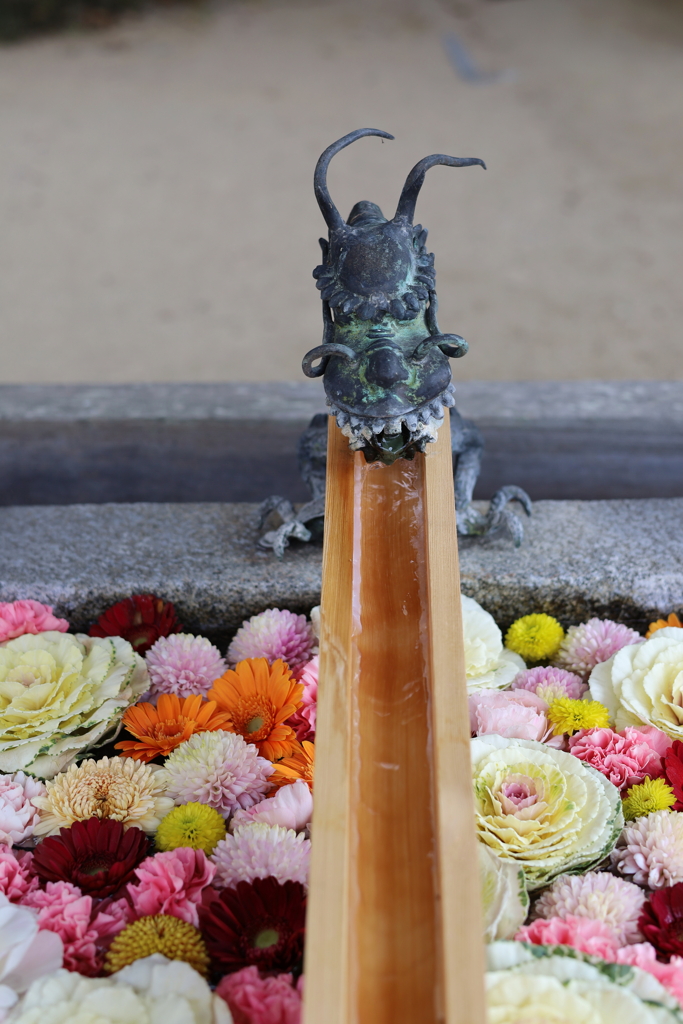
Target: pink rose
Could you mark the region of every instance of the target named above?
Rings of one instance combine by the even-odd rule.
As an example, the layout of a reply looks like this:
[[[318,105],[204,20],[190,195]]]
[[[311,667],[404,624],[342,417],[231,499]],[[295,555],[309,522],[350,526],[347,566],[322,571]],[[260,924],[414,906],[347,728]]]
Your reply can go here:
[[[212,882],[216,869],[202,850],[195,850],[188,847],[181,847],[170,851],[158,853],[144,860],[135,870],[139,885],[127,884],[127,894],[138,916],[152,916],[158,914],[174,916],[198,927],[198,907],[202,899],[202,891]]]
[[[582,952],[613,962],[617,956],[618,946],[614,933],[604,922],[583,917],[569,916],[565,918],[554,917],[549,919],[539,919],[519,929],[515,936],[515,940],[541,945],[559,945],[570,946]]]
[[[663,775],[662,756],[671,745],[670,739],[661,731],[653,727],[628,727],[620,732],[607,728],[595,728],[579,731],[569,739],[570,752],[605,775],[619,789],[624,791],[634,784],[642,782],[645,777],[655,778]]]
[[[0,602],[0,643],[28,634],[36,634],[46,631],[57,631],[66,632],[70,626],[67,620],[55,617],[52,613],[52,607],[33,600],[20,600],[12,602]]]
[[[498,734],[507,738],[517,738],[538,741],[547,741],[554,746],[562,746],[563,737],[551,737],[546,715],[548,710],[548,704],[535,694],[523,689],[504,691],[490,689],[476,692],[469,695],[470,728],[473,735]]]

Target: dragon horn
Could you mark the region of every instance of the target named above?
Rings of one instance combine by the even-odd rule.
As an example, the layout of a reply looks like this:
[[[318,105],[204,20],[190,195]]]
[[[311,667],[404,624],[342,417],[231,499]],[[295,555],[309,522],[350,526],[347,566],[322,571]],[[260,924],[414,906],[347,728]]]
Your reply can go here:
[[[444,165],[452,167],[459,167],[479,165],[486,169],[485,162],[477,158],[457,158],[442,154],[434,154],[424,158],[415,165],[408,175],[399,200],[394,221],[403,220],[412,223],[414,217],[416,202],[427,171],[435,165]]]
[[[330,231],[342,228],[344,224],[344,220],[331,199],[327,185],[327,169],[332,158],[341,150],[362,137],[369,136],[377,136],[388,139],[393,140],[394,136],[381,130],[371,129],[360,129],[346,135],[329,146],[322,154],[317,163],[314,174],[314,191],[322,213]]]

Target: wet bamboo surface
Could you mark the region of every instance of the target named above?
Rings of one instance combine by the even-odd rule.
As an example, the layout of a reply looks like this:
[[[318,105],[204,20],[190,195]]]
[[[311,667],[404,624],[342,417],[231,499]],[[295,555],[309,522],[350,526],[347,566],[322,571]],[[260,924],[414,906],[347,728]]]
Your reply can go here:
[[[333,419],[329,420],[326,523],[323,569],[321,657],[316,744],[316,789],[306,954],[305,1024],[483,1024],[483,952],[474,825],[451,458],[447,421],[425,456],[387,466],[370,464],[351,451]]]

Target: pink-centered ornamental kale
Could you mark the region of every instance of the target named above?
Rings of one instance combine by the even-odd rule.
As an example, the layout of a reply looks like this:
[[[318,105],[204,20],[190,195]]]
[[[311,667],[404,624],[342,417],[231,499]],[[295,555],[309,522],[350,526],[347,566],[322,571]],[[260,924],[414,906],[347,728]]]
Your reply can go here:
[[[171,851],[158,853],[142,862],[135,871],[139,884],[128,883],[127,894],[138,917],[161,914],[177,917],[197,927],[199,923],[198,906],[201,902],[203,890],[212,882],[216,869],[213,863],[208,860],[204,852],[186,847],[180,847]]]
[[[33,797],[44,797],[46,793],[46,785],[21,771],[12,774],[0,775],[0,843],[9,847],[23,843],[31,837],[39,819],[39,811],[33,803]]]
[[[297,681],[304,684],[304,691],[301,706],[288,722],[295,730],[297,738],[301,743],[305,740],[315,741],[319,662],[319,658],[317,654],[312,660],[303,666],[296,674]]]
[[[606,661],[624,647],[641,642],[644,638],[635,631],[624,625],[608,619],[593,618],[578,626],[572,626],[568,629],[555,660],[559,666],[586,678],[595,666]]]
[[[608,778],[623,793],[633,785],[642,782],[646,777],[657,778],[664,774],[663,758],[671,744],[670,737],[654,727],[638,727],[627,727],[620,732],[607,728],[595,728],[579,731],[569,738],[569,750],[576,757],[595,768]]]
[[[31,853],[20,851],[11,851],[5,847],[0,847],[0,892],[13,903],[21,903],[28,894],[39,887],[39,879],[33,867],[33,858]]]
[[[228,663],[232,666],[243,660],[253,658],[266,658],[270,663],[281,658],[294,673],[312,659],[316,642],[311,625],[305,615],[296,615],[290,611],[273,608],[256,615],[245,621],[237,632],[228,649],[227,656]]]
[[[280,787],[273,798],[267,798],[247,809],[239,809],[233,814],[230,824],[231,830],[240,825],[259,822],[271,825],[277,825],[299,832],[303,831],[311,822],[313,809],[313,794],[305,781],[297,779],[293,783]]]
[[[581,917],[569,916],[565,918],[538,919],[519,929],[515,936],[516,940],[539,945],[560,945],[573,947],[579,951],[609,961],[614,961],[618,948],[615,936],[609,927],[602,921]]]
[[[52,607],[33,600],[20,600],[12,602],[0,602],[0,643],[28,634],[36,634],[47,631],[55,631],[66,632],[69,627],[68,621],[54,616]]]
[[[291,973],[261,978],[257,967],[250,966],[223,977],[216,988],[216,992],[228,1005],[232,1013],[234,1024],[300,1024],[302,1003],[303,975],[295,986]]]
[[[554,737],[547,720],[548,703],[526,689],[521,689],[505,691],[489,689],[471,693],[468,698],[471,734],[478,736],[489,734],[496,734],[509,738],[548,742],[551,746],[560,747],[563,743],[563,736]]]
[[[557,698],[566,697],[573,699],[581,699],[589,688],[579,675],[554,666],[540,666],[519,672],[511,684],[513,690],[523,689],[535,694],[549,704]]]
[[[226,670],[226,664],[218,649],[207,638],[183,633],[177,633],[166,637],[159,638],[148,652],[145,659],[150,678],[150,696],[154,698],[163,693],[175,694],[181,698],[197,694],[206,695],[215,680],[219,678]]]

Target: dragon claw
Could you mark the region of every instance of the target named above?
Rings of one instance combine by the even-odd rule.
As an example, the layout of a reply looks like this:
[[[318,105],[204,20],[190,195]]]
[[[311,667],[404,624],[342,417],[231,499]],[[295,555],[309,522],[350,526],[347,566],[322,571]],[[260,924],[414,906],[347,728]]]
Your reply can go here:
[[[284,523],[276,530],[267,532],[259,541],[260,547],[271,548],[278,559],[282,559],[291,539],[295,539],[305,542],[310,541],[312,534],[297,518]]]
[[[465,536],[490,537],[501,535],[511,537],[516,548],[521,545],[524,535],[524,527],[522,521],[506,506],[514,500],[521,504],[527,516],[531,515],[532,505],[531,500],[525,490],[513,485],[500,488],[493,496],[486,513],[482,514],[469,503],[463,508],[458,509],[458,532]]]

